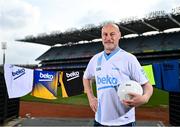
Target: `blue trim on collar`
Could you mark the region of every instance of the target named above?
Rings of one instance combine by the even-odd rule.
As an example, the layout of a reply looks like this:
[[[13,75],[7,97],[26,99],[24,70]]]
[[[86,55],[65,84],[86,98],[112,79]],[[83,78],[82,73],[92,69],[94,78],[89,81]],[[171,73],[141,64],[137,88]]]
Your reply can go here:
[[[101,66],[103,55],[103,53],[99,58],[98,56],[97,66]]]
[[[108,56],[104,50],[104,56],[106,60],[108,60],[121,49],[119,47],[117,48],[114,50],[113,50]]]

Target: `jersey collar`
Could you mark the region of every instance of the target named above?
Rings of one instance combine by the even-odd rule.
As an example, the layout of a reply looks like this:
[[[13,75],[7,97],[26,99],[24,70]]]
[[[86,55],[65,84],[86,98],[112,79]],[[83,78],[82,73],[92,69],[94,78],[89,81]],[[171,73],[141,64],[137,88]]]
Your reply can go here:
[[[108,56],[104,50],[104,56],[106,60],[109,60],[113,55],[117,53],[120,49],[118,46],[116,49],[112,51]]]

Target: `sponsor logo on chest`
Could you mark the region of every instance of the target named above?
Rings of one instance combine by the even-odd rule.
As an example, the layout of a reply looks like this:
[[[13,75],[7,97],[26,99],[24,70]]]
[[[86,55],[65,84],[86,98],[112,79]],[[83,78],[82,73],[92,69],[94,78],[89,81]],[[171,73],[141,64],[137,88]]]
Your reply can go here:
[[[97,75],[96,82],[98,84],[110,84],[114,85],[117,84],[118,81],[117,78],[109,76],[110,75],[107,75],[102,77],[98,76]]]

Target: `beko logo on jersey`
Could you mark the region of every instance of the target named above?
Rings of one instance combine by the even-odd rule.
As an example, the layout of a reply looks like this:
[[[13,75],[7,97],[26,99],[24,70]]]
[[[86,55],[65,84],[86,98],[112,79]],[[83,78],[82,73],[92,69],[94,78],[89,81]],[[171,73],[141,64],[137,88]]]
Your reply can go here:
[[[105,77],[101,77],[97,76],[97,84],[113,84],[113,85],[117,84],[117,78],[108,76],[107,74]]]
[[[40,72],[39,77],[40,77],[39,81],[52,81],[54,76],[50,74],[46,73],[47,74],[44,74]]]
[[[77,70],[76,72],[72,72],[68,74],[67,72],[66,75],[67,79],[68,77],[67,81],[70,81],[71,80],[79,77],[79,72]]]
[[[14,76],[14,80],[20,77],[25,74],[25,69],[24,68],[22,69],[18,69],[17,71],[13,72],[12,73],[13,78]]]

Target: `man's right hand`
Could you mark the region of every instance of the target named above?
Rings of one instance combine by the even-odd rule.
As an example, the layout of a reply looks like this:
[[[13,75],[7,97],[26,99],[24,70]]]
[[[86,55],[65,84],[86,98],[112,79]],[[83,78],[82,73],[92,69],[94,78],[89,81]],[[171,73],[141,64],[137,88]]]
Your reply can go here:
[[[89,99],[89,103],[91,108],[95,113],[97,110],[98,102],[96,97],[92,97],[90,98]]]
[[[97,98],[94,96],[92,87],[90,83],[90,79],[87,79],[83,78],[83,83],[86,94],[87,92],[88,101],[89,99],[89,104],[92,110],[95,112],[97,111],[98,103]]]

